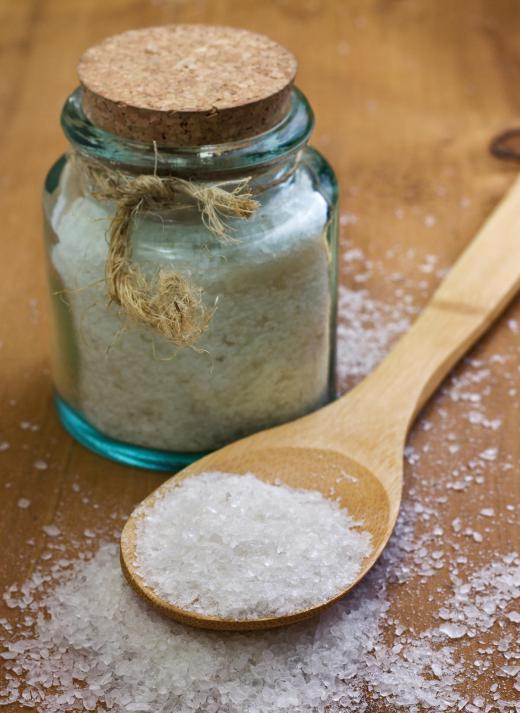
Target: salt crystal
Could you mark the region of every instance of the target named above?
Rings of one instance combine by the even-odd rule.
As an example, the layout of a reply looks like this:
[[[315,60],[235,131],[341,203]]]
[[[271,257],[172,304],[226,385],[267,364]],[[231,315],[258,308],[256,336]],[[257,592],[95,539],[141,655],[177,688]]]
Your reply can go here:
[[[489,508],[484,508],[480,510],[480,515],[487,517],[492,517],[496,514],[494,508],[487,507]]]
[[[61,530],[55,525],[53,524],[49,524],[51,525],[46,525],[42,527],[42,529],[47,535],[51,537],[55,537],[61,534]]]
[[[10,443],[6,441],[2,441],[1,443],[0,441],[0,452],[2,452],[8,450],[10,447]]]
[[[462,527],[462,523],[460,518],[455,518],[452,522],[452,529],[456,532],[460,532],[460,531]]]
[[[467,489],[467,484],[463,481],[453,481],[455,482],[448,483],[447,486],[450,489],[457,491],[462,491]]]
[[[340,217],[340,225],[343,226],[353,224],[357,224],[359,220],[359,216],[355,214],[351,213],[343,213]]]
[[[29,499],[25,498],[19,498],[17,502],[17,506],[22,509],[26,509],[30,506],[31,502]]]
[[[47,470],[48,466],[48,465],[45,461],[40,459],[34,462],[33,465],[34,468],[41,471]]]
[[[480,454],[480,458],[481,458],[488,461],[492,461],[496,460],[498,452],[498,450],[495,446],[494,448],[488,448],[482,452]]]
[[[440,631],[451,639],[457,639],[462,637],[467,634],[467,629],[463,626],[456,624],[448,623],[439,625],[439,631]]]

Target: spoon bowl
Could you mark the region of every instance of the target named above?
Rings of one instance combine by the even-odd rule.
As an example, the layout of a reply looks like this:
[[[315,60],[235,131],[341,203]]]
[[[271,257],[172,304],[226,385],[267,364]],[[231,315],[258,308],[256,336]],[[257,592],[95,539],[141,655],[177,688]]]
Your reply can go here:
[[[346,395],[318,411],[292,422],[249,436],[208,455],[164,483],[138,506],[125,525],[121,539],[121,562],[126,579],[142,597],[165,615],[187,624],[207,629],[240,630],[267,629],[300,621],[316,614],[339,599],[367,573],[377,559],[392,533],[400,507],[403,473],[403,454],[407,433],[417,414],[449,371],[495,320],[516,294],[520,286],[520,181],[518,178],[507,196],[495,210],[437,290],[430,302],[406,335],[400,339],[391,352],[367,378]],[[259,619],[234,620],[202,615],[176,607],[158,596],[136,572],[136,526],[146,510],[184,479],[208,471],[239,474],[252,473],[266,482],[319,491],[327,498],[337,500],[372,536],[372,552],[363,562],[359,576],[342,591],[327,601],[318,601],[312,607],[286,615]]]
[[[363,466],[337,451],[316,448],[286,447],[254,449],[254,436],[249,439],[248,453],[245,457],[227,456],[223,450],[203,459],[164,483],[141,503],[137,511],[127,522],[121,535],[121,562],[123,571],[128,581],[135,590],[164,615],[195,627],[222,630],[240,630],[267,629],[291,624],[313,616],[339,599],[354,586],[375,561],[384,547],[392,529],[389,525],[390,507],[388,496],[380,481]],[[253,473],[257,478],[272,484],[282,483],[290,487],[319,491],[324,497],[336,500],[357,521],[363,522],[361,529],[368,531],[371,536],[372,551],[363,561],[360,575],[345,588],[326,601],[318,602],[312,608],[282,616],[243,620],[234,620],[208,616],[182,609],[159,597],[135,570],[133,564],[136,560],[136,526],[148,508],[183,480],[208,470],[237,474]],[[269,432],[264,432],[261,436],[267,436]]]

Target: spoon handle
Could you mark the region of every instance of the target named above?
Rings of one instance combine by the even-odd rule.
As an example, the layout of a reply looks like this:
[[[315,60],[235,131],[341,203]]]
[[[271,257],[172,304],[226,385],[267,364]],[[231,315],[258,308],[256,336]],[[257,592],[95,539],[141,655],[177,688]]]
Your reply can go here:
[[[371,403],[374,414],[384,406],[385,413],[392,416],[393,430],[405,435],[415,416],[455,364],[488,328],[505,308],[520,288],[520,178],[517,178],[507,195],[498,205],[440,285],[427,306],[407,333],[400,339],[391,352],[368,378],[360,385],[364,404]]]

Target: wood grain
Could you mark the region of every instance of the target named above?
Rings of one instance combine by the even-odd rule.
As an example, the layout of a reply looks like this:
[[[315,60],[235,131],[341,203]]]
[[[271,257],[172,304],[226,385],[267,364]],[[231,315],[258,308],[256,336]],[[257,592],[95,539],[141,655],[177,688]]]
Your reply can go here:
[[[424,304],[436,285],[433,278],[423,290],[417,283],[417,258],[433,253],[442,267],[452,264],[515,177],[518,167],[497,162],[487,154],[488,142],[497,131],[520,123],[520,4],[514,0],[347,0],[282,0],[260,3],[237,0],[111,0],[0,0],[0,117],[2,121],[0,194],[3,240],[1,304],[1,440],[11,444],[0,456],[2,506],[0,588],[27,577],[47,543],[41,526],[56,521],[67,541],[83,537],[84,528],[105,528],[108,515],[126,516],[131,508],[163,480],[161,475],[134,470],[104,461],[71,441],[58,424],[52,405],[48,367],[46,282],[41,239],[40,192],[45,172],[66,145],[57,120],[65,96],[76,85],[75,64],[83,49],[107,35],[130,28],[169,22],[222,22],[269,34],[297,54],[300,66],[297,83],[310,98],[318,116],[314,143],[332,162],[341,181],[343,210],[359,218],[347,226],[348,237],[375,265],[384,258],[384,274],[373,271],[362,286],[384,303],[399,302],[394,283],[383,276],[399,273],[418,304]],[[410,439],[422,460],[405,471],[405,491],[427,499],[446,475],[447,466],[454,469],[471,460],[476,449],[496,445],[515,467],[506,471],[493,467],[476,495],[448,489],[438,524],[447,529],[455,516],[474,523],[484,502],[503,514],[506,504],[519,504],[520,411],[509,390],[518,385],[518,336],[507,327],[507,320],[520,318],[518,300],[473,354],[482,361],[507,352],[509,363],[495,369],[487,402],[489,416],[503,419],[499,433],[484,431],[478,442],[466,437],[467,422],[459,419],[459,404],[446,389],[427,407]],[[420,630],[433,625],[436,603],[448,592],[445,572],[423,583],[391,587],[391,613]],[[484,543],[461,537],[460,550],[475,569],[498,552],[519,548],[518,518],[513,516],[488,529]],[[444,422],[460,444],[460,451],[447,460]],[[495,678],[492,670],[475,686],[468,677],[468,697],[488,688]],[[513,690],[503,678],[498,682],[503,695],[513,697]],[[30,498],[31,506],[24,510],[15,505],[20,497]],[[32,465],[41,458],[49,465],[43,472]],[[370,704],[371,712],[391,710],[380,704]],[[431,228],[424,223],[426,215],[436,218]],[[423,429],[424,422],[433,423],[434,431]]]

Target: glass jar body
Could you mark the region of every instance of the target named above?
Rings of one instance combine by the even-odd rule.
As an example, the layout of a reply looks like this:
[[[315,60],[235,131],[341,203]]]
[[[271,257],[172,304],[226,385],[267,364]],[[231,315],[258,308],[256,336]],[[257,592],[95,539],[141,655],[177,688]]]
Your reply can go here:
[[[334,394],[334,351],[336,284],[337,195],[334,174],[319,153],[305,146],[254,172],[251,185],[260,206],[249,219],[227,218],[230,240],[218,240],[206,226],[196,203],[171,210],[143,213],[135,218],[131,236],[133,261],[143,273],[152,276],[160,270],[175,270],[199,290],[212,318],[194,347],[177,347],[152,328],[128,319],[121,306],[107,301],[105,275],[110,226],[115,210],[114,203],[97,199],[83,189],[76,163],[62,158],[49,172],[45,188],[44,207],[50,284],[55,326],[52,360],[59,415],[67,429],[82,443],[106,456],[135,465],[166,470],[178,468],[207,452],[248,434],[304,415],[326,403]],[[234,174],[235,179],[249,176],[247,164]]]

